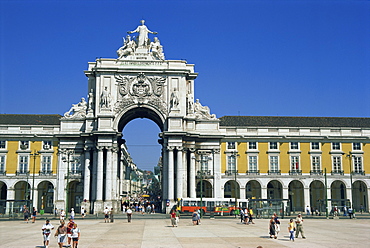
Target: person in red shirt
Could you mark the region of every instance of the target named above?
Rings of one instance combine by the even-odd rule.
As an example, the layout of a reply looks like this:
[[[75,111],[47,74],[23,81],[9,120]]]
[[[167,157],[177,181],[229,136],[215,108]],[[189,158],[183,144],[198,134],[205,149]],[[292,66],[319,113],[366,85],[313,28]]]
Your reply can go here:
[[[67,224],[67,233],[68,241],[68,245],[71,245],[72,235],[72,230],[74,226],[75,223],[74,222],[72,218],[70,218],[68,223]]]

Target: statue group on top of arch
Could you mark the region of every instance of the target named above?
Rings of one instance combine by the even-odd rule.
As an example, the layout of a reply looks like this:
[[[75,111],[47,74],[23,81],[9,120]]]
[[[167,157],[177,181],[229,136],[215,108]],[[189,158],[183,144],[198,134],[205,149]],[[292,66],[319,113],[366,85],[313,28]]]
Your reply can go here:
[[[74,118],[72,119],[84,118],[86,117],[87,107],[88,109],[88,104],[85,99],[85,98],[82,97],[80,102],[76,104],[72,104],[72,106],[68,112],[64,113],[64,117],[69,119]]]
[[[153,32],[149,30],[145,24],[145,20],[141,20],[141,25],[136,28],[136,29],[132,31],[128,31],[128,34],[137,33],[139,34],[137,38],[133,38],[129,35],[126,36],[126,39],[124,38],[123,46],[117,50],[118,60],[123,59],[130,55],[134,55],[135,52],[142,53],[147,53],[151,54],[154,59],[164,60],[163,48],[158,38],[154,36],[154,40],[155,41],[151,42],[148,36],[149,33],[153,34],[157,34],[157,32]]]

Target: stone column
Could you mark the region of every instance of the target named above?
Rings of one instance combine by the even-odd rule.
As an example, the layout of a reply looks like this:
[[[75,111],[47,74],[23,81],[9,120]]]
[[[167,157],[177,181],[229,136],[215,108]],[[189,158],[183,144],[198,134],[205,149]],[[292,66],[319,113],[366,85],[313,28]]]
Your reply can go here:
[[[263,199],[267,199],[267,188],[264,184],[263,187],[261,184],[261,198]]]
[[[162,148],[163,157],[162,160],[163,161],[162,168],[162,182],[163,196],[163,200],[169,199],[168,196],[168,151],[163,146]]]
[[[169,147],[167,148],[168,150],[168,198],[170,201],[174,200],[174,160],[173,147]]]
[[[196,161],[195,154],[195,149],[191,148],[190,151],[190,167],[189,180],[190,198],[195,198],[196,196],[196,181],[195,164],[195,159]]]
[[[33,203],[33,207],[32,205],[30,211],[34,210],[33,209],[34,206],[37,210],[39,210],[38,207],[38,193],[39,193],[37,189],[39,187],[35,186],[36,187],[32,190],[34,190],[34,194],[33,195],[34,199],[32,199]]]
[[[214,183],[213,186],[213,197],[218,198],[224,197],[223,196],[223,192],[222,192],[220,180],[221,180],[221,165],[220,150],[218,149],[214,149],[213,152],[213,157],[212,166],[214,167],[213,170]]]
[[[64,209],[65,207],[65,182],[66,184],[65,177],[67,169],[67,166],[65,162],[63,162],[63,156],[65,156],[64,151],[65,150],[59,149],[58,158],[58,163],[57,174],[55,198],[55,203],[57,208],[60,209]]]
[[[240,199],[246,199],[246,192],[245,185],[243,186],[242,184],[240,187]]]
[[[85,150],[84,159],[85,157],[84,170],[84,200],[90,201],[90,164],[90,150],[86,145],[84,149]]]
[[[107,151],[106,171],[105,192],[105,200],[107,201],[111,201],[112,199],[112,147],[106,147]]]
[[[104,147],[99,146],[98,148],[97,146],[98,152],[97,171],[97,178],[96,183],[97,181],[96,190],[96,200],[98,201],[102,201],[103,197],[103,163],[104,165],[103,156],[103,151]]]
[[[117,147],[113,147],[112,150],[112,200],[117,200],[119,195],[119,190],[117,187],[117,172],[118,154],[118,149]],[[115,208],[117,208],[116,206]]]
[[[183,183],[184,177],[183,160],[183,156],[182,147],[177,147],[177,168],[176,175],[177,173],[176,184],[176,198],[182,198],[183,196]]]
[[[289,187],[284,187],[284,185],[282,191],[283,195],[283,199],[289,199]],[[263,198],[261,199],[265,199],[267,198]]]
[[[311,207],[310,199],[310,192],[309,187],[304,187],[304,208],[303,212],[305,212],[307,206],[309,206],[311,210],[312,205]]]

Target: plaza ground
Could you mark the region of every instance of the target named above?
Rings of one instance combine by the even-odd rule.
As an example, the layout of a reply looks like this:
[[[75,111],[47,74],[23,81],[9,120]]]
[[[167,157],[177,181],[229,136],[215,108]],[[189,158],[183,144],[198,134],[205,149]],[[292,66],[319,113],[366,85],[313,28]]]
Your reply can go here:
[[[265,248],[272,247],[369,247],[370,237],[369,233],[370,223],[368,218],[344,219],[306,218],[304,224],[304,229],[307,239],[298,238],[295,242],[290,242],[287,230],[288,219],[281,219],[281,231],[277,239],[270,239],[268,233],[268,219],[257,219],[254,225],[242,225],[239,220],[232,217],[227,217],[211,219],[207,217],[201,220],[201,225],[193,226],[189,216],[185,216],[181,219],[178,227],[171,227],[169,217],[163,214],[147,215],[139,215],[134,213],[132,223],[128,223],[124,215],[116,215],[115,223],[104,223],[104,219],[100,218],[75,219],[81,231],[81,239],[78,248],[93,247],[130,247],[134,248],[139,247],[145,248],[149,247],[210,247],[214,248],[235,247],[256,247],[260,245]],[[41,218],[34,223],[26,223],[21,220],[0,220],[0,247],[36,247],[42,245],[41,227],[46,222]],[[50,247],[57,247],[56,239],[51,236]],[[51,218],[51,223],[56,227],[59,220]]]

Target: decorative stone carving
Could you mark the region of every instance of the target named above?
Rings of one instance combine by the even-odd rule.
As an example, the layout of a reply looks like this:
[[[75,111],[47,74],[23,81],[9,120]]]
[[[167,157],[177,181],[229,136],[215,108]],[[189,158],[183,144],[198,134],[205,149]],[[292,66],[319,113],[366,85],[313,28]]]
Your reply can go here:
[[[153,56],[161,60],[164,60],[164,56],[162,44],[161,46],[159,39],[156,37],[155,37],[153,42],[150,43],[149,50],[151,52]]]
[[[101,94],[100,102],[100,106],[101,108],[105,108],[109,109],[110,108],[111,96],[107,89],[107,87],[105,87]]]
[[[179,104],[179,100],[178,93],[176,88],[174,88],[173,92],[171,94],[170,103],[171,109],[177,109]]]
[[[151,89],[151,85],[148,83],[144,74],[145,73],[139,73],[138,77],[137,75],[137,80],[131,84],[130,91],[130,95],[139,97],[143,97],[150,96],[152,93]]]
[[[75,119],[84,118],[86,117],[87,103],[85,100],[85,98],[81,98],[81,100],[80,102],[76,104],[72,104],[72,106],[69,111],[64,114],[64,117],[70,119]]]
[[[118,58],[117,60],[121,59],[126,56],[131,55],[135,52],[136,46],[137,46],[134,40],[131,40],[131,39],[130,35],[127,35],[125,40],[123,37],[124,43],[123,41],[123,46],[118,49],[117,52]]]
[[[146,47],[150,44],[149,42],[148,33],[155,34],[157,34],[157,32],[154,32],[150,31],[144,23],[145,23],[145,20],[141,20],[141,25],[136,28],[136,29],[132,31],[129,31],[126,33],[130,34],[135,33],[139,33],[139,35],[137,39],[137,44],[138,48]]]
[[[216,115],[212,114],[211,116],[209,107],[205,106],[202,106],[198,98],[194,104],[194,109],[195,115],[197,119],[208,119],[208,120],[212,119],[216,119]]]

